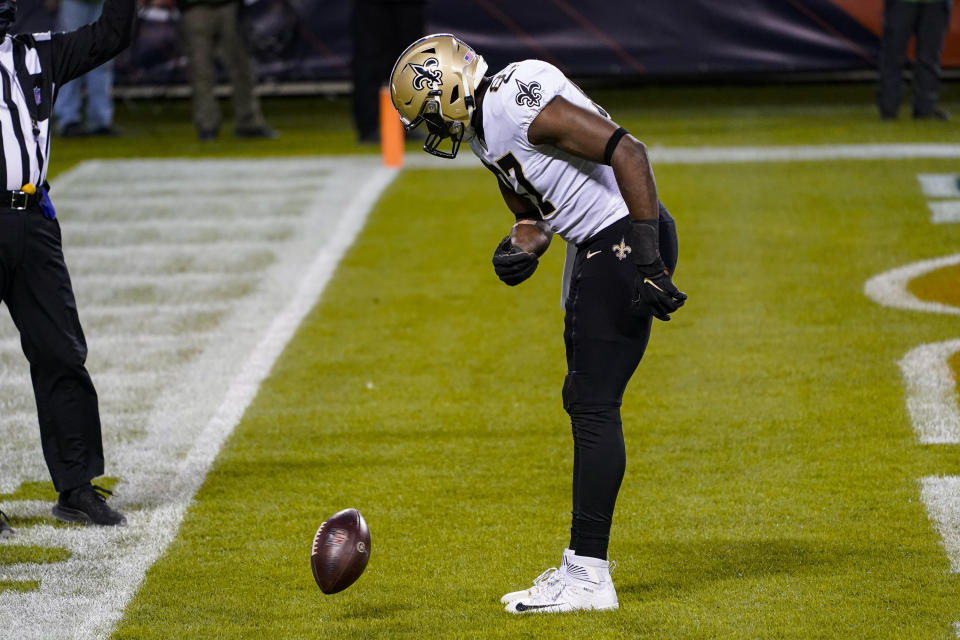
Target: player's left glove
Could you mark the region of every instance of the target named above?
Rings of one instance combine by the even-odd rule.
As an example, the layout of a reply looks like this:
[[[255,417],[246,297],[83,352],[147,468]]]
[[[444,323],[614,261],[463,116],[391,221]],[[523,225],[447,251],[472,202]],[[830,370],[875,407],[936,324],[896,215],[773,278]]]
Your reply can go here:
[[[524,252],[513,244],[508,234],[498,245],[493,256],[492,262],[497,275],[506,285],[515,286],[530,277],[535,271],[538,265],[538,256],[532,253]]]
[[[687,296],[674,285],[659,253],[658,246],[659,231],[657,218],[652,220],[633,220],[632,253],[637,270],[631,306],[636,315],[651,315],[663,321],[670,321],[670,315],[686,303]]]

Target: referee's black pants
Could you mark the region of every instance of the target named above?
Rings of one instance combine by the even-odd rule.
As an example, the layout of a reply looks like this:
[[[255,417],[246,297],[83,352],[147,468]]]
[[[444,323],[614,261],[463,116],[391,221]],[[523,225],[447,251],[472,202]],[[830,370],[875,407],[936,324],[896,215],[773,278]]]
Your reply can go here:
[[[56,490],[61,492],[84,485],[104,472],[104,463],[97,395],[85,365],[87,348],[79,320],[69,275],[63,256],[59,223],[44,216],[36,205],[23,211],[0,209],[0,301],[5,302],[20,333],[22,349],[28,361],[36,400],[44,456]]]
[[[572,521],[570,548],[580,555],[605,559],[615,504],[625,469],[625,450],[620,411],[625,388],[641,359],[649,340],[652,318],[635,316],[630,309],[636,266],[626,249],[631,241],[630,217],[625,217],[578,246],[565,305],[565,340],[568,370],[563,389],[564,407],[571,419],[574,444]],[[673,220],[661,203],[660,208],[660,248],[665,264],[673,273],[677,259],[677,236]]]

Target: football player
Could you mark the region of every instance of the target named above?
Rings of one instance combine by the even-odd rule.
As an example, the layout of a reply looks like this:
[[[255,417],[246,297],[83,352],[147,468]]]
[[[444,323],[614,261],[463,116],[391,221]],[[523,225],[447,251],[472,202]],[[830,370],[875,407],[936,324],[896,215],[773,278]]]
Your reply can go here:
[[[646,348],[653,319],[667,320],[688,298],[671,281],[677,258],[675,223],[660,202],[645,146],[616,123],[557,68],[540,60],[519,61],[488,77],[484,59],[462,41],[449,34],[435,34],[414,42],[397,60],[390,78],[392,100],[407,130],[426,124],[425,152],[453,159],[463,140],[496,177],[505,202],[516,218],[509,234],[497,246],[492,259],[495,272],[505,284],[516,286],[533,274],[554,233],[568,242],[564,274],[565,326],[564,335],[568,370],[562,390],[563,404],[571,419],[574,445],[571,537],[558,569],[546,570],[529,589],[507,594],[501,599],[510,613],[549,613],[588,609],[617,609],[618,601],[606,555],[614,508],[626,464],[620,412],[623,393]]]

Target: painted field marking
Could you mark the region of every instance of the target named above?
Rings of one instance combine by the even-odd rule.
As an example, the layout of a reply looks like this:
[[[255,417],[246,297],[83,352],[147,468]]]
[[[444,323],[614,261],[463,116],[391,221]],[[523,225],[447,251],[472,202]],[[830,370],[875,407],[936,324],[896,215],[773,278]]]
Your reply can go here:
[[[917,178],[925,195],[930,198],[956,198],[960,197],[960,174],[918,174]],[[927,201],[931,214],[931,222],[935,224],[956,223],[960,222],[960,198],[952,200]]]
[[[927,203],[931,213],[931,222],[936,224],[953,223],[960,223],[960,200],[946,200],[944,201],[932,201]]]
[[[956,174],[918,174],[917,178],[920,183],[924,195],[928,197],[939,198],[955,198],[960,197],[960,175]]]
[[[960,404],[958,400],[957,385],[948,360],[960,350],[960,338],[943,342],[920,345],[907,353],[899,363],[906,387],[906,405],[920,442],[926,444],[960,444]]]
[[[108,474],[121,477],[113,503],[128,515],[128,528],[60,528],[45,524],[22,527],[8,544],[65,547],[71,558],[54,564],[0,565],[0,580],[40,580],[40,589],[23,593],[0,591],[0,627],[25,640],[56,638],[107,638],[150,566],[174,537],[184,515],[219,450],[299,324],[313,306],[380,195],[397,173],[381,167],[377,158],[308,158],[269,160],[91,161],[58,178],[56,197],[80,311],[91,349],[90,370],[100,396]],[[0,492],[10,493],[23,482],[49,480],[41,453],[26,362],[18,368],[0,367],[0,455],[4,461]],[[48,515],[51,504],[24,500],[3,503],[3,510],[26,517]],[[15,331],[4,313],[0,317],[0,354],[6,363],[17,344]],[[132,185],[122,200],[111,196],[119,185]],[[256,256],[258,269],[244,265],[244,254]],[[141,194],[149,214],[136,204]]]
[[[123,477],[114,504],[128,512],[130,526],[123,529],[64,529],[41,525],[18,530],[16,543],[67,547],[75,555],[68,561],[52,565],[0,566],[0,578],[40,579],[40,590],[24,593],[0,592],[0,628],[16,629],[21,638],[106,638],[147,570],[174,537],[188,505],[222,443],[268,371],[275,357],[327,282],[340,256],[361,226],[365,215],[395,174],[380,167],[378,159],[341,157],[276,160],[175,160],[87,161],[57,179],[55,198],[63,215],[66,248],[131,246],[131,256],[74,278],[91,349],[129,349],[119,338],[97,346],[97,337],[136,331],[136,322],[150,323],[150,333],[177,334],[179,321],[212,321],[216,330],[200,331],[201,353],[189,362],[160,376],[152,389],[133,388],[107,370],[99,372],[118,385],[100,393],[111,474]],[[203,244],[202,250],[216,252],[221,242],[250,239],[251,234],[275,244],[274,262],[257,272],[242,274],[251,290],[213,299],[187,278],[179,298],[157,278],[157,300],[140,300],[105,276],[136,268],[136,244]],[[786,162],[847,159],[960,158],[960,145],[824,145],[820,146],[652,149],[656,162],[688,164],[746,162]],[[0,394],[0,454],[5,463],[0,492],[11,492],[24,480],[47,480],[36,432],[23,434],[22,418],[34,410],[26,377],[20,393]],[[420,153],[409,157],[412,168],[475,168],[479,165],[465,153],[453,162],[436,161]],[[45,511],[48,505],[28,500],[3,505],[12,511],[22,505],[25,515]],[[0,340],[13,334],[0,315]],[[131,422],[146,435],[127,438]],[[263,313],[263,309],[286,309],[278,317]],[[83,293],[84,282],[97,285]]]
[[[921,496],[926,507],[930,518],[939,534],[948,556],[952,573],[960,573],[960,476],[928,476],[921,480]]]
[[[920,444],[960,444],[960,404],[957,381],[948,361],[960,350],[960,338],[942,342],[923,344],[912,349],[898,363],[904,380],[906,406]],[[950,304],[920,300],[908,290],[909,281],[939,269],[960,264],[960,253],[908,264],[871,277],[864,285],[864,293],[880,305],[914,311],[960,315],[960,308]],[[953,573],[960,573],[960,476],[929,476],[921,479],[921,499],[945,549]],[[956,196],[960,191],[960,176],[952,174],[918,174],[918,179],[925,195],[929,197]],[[960,222],[960,199],[928,202],[932,223]],[[960,638],[960,622],[953,622],[954,633]]]
[[[960,253],[932,259],[920,261],[898,267],[872,277],[864,284],[864,293],[875,302],[884,306],[915,311],[960,315],[960,307],[937,302],[920,300],[906,289],[911,280],[933,271],[946,267],[960,264]]]

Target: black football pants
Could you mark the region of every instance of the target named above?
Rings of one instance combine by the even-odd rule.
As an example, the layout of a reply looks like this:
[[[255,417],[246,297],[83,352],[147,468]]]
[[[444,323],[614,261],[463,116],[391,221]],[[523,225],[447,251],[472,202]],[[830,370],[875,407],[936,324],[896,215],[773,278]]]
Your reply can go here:
[[[574,444],[572,521],[570,548],[580,555],[605,559],[615,504],[625,469],[625,451],[620,409],[625,388],[642,357],[649,339],[652,318],[635,316],[630,309],[636,268],[631,256],[624,250],[631,244],[631,224],[627,216],[578,246],[565,305],[565,340],[568,370],[563,389],[564,407],[571,419]],[[660,208],[660,250],[665,263],[672,273],[677,261],[677,237],[673,220],[661,203]]]
[[[44,456],[56,490],[63,491],[82,486],[103,473],[104,463],[97,395],[84,365],[87,349],[67,268],[62,254],[60,228],[57,221],[45,218],[37,206],[23,211],[0,209],[0,300],[4,301],[20,334],[22,349],[28,361],[36,400]]]

